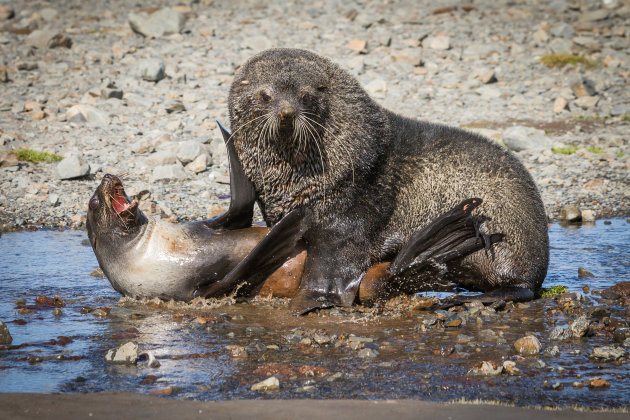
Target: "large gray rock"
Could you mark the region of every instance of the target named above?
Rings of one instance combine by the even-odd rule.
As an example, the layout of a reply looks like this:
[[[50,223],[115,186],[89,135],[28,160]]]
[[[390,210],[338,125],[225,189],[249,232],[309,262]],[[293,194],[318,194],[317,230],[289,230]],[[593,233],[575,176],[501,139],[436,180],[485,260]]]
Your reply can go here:
[[[210,145],[210,150],[212,158],[212,164],[216,166],[220,166],[227,167],[229,163],[228,158],[227,149],[225,143],[221,138],[215,137],[212,141]]]
[[[66,111],[66,117],[69,122],[85,122],[89,125],[99,127],[107,126],[110,122],[109,117],[105,112],[93,106],[85,104],[79,104],[73,106]]]
[[[68,179],[72,179],[81,177],[86,176],[90,173],[90,165],[86,161],[83,156],[77,153],[78,154],[73,154],[60,161],[56,168],[59,178],[63,180]]]
[[[502,141],[509,149],[514,151],[533,150],[540,150],[551,149],[552,144],[551,140],[546,135],[544,131],[535,128],[523,126],[514,126],[506,129],[503,134]]]
[[[0,345],[8,345],[12,343],[13,339],[8,328],[4,322],[0,320]]]
[[[143,12],[137,13],[132,11],[128,16],[128,20],[132,30],[146,37],[159,37],[174,33],[178,33],[183,29],[186,19],[182,14],[169,8],[163,8],[151,14]]]
[[[55,29],[39,29],[41,30],[36,30],[29,34],[25,40],[26,44],[40,49],[47,48],[58,48],[60,47],[71,48],[72,44],[72,40],[67,36],[61,32]]]
[[[572,337],[572,334],[570,330],[566,328],[558,327],[554,327],[551,331],[549,335],[549,340],[553,340],[554,341],[559,340],[563,340],[568,339]]]
[[[203,154],[207,154],[206,146],[197,141],[193,140],[187,140],[179,143],[177,150],[177,157],[181,163],[185,165],[195,160],[199,156]]]
[[[138,357],[138,348],[137,343],[129,342],[115,349],[110,349],[105,356],[106,362],[114,364],[136,364]]]
[[[169,180],[182,180],[187,178],[187,175],[181,163],[175,163],[177,164],[158,166],[153,169],[152,181]]]
[[[596,359],[606,362],[613,361],[617,360],[625,356],[626,352],[624,348],[613,346],[594,347],[590,356],[590,357]]]
[[[150,58],[140,62],[139,66],[140,74],[143,80],[157,82],[161,80],[165,77],[165,63],[161,59],[157,58]]]

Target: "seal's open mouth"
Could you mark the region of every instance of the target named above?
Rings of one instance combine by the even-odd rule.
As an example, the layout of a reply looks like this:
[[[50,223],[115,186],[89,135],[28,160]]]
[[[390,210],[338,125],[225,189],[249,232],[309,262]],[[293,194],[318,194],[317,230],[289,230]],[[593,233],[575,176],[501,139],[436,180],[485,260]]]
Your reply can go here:
[[[110,174],[106,174],[103,180],[105,187],[105,192],[109,194],[111,206],[115,213],[119,215],[125,212],[131,212],[136,208],[138,203],[134,200],[133,201],[129,199],[124,190],[123,184],[119,178]]]

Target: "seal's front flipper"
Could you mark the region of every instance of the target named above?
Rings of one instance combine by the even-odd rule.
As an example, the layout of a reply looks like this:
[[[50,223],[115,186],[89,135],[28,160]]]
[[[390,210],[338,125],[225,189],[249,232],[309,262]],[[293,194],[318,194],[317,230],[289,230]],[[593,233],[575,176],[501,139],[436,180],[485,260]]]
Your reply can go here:
[[[388,270],[390,275],[397,276],[410,267],[417,269],[430,262],[437,263],[445,262],[468,254],[484,248],[484,240],[478,236],[477,230],[470,214],[476,208],[483,202],[480,198],[471,198],[463,201],[452,209],[444,213],[433,220],[426,226],[412,235],[409,240],[400,251]]]
[[[231,197],[229,210],[216,218],[205,222],[210,228],[238,229],[251,226],[253,217],[253,208],[256,197],[255,189],[252,183],[245,174],[235,149],[234,142],[230,140],[231,136],[229,132],[217,121],[225,142],[228,154],[230,171],[230,187]]]
[[[213,297],[220,297],[228,294],[235,290],[239,284],[242,284],[238,292],[238,296],[246,296],[259,285],[281,265],[296,253],[297,244],[306,229],[306,221],[303,210],[297,208],[285,216],[276,224],[244,259],[222,279],[215,283],[199,287],[194,296]]]
[[[478,295],[454,295],[444,299],[440,303],[440,309],[447,309],[451,307],[474,301],[480,301],[485,304],[491,304],[499,300],[508,301],[520,302],[532,300],[534,297],[534,293],[531,289],[524,287],[503,287]]]

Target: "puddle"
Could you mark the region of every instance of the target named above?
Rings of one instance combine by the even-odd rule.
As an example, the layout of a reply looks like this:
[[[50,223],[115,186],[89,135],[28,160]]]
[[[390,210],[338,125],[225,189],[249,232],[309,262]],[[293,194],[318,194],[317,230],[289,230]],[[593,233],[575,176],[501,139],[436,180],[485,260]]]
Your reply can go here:
[[[217,400],[243,398],[343,398],[377,399],[404,398],[444,401],[463,398],[493,400],[519,405],[619,407],[630,399],[630,373],[627,356],[616,362],[594,362],[589,356],[593,347],[614,345],[612,331],[627,324],[629,310],[620,300],[606,301],[591,293],[582,300],[543,299],[486,314],[467,311],[457,314],[463,325],[454,328],[444,327],[444,321],[433,322],[434,312],[408,310],[414,303],[404,299],[385,308],[332,309],[300,318],[288,314],[286,302],[277,300],[228,305],[203,310],[164,305],[160,309],[130,301],[119,303],[119,296],[105,279],[87,275],[98,265],[83,232],[38,231],[9,233],[0,236],[0,316],[13,336],[12,348],[0,351],[0,388],[4,392],[71,392],[124,391],[165,394],[178,399]],[[609,226],[600,221],[590,227],[569,228],[551,225],[551,264],[545,286],[562,284],[577,292],[586,284],[594,291],[630,279],[630,225],[623,220],[613,220]],[[141,362],[132,366],[109,365],[103,358],[107,351],[129,341],[137,342],[140,352],[152,351],[161,365],[154,369]],[[548,332],[555,326],[563,326],[583,312],[592,316],[589,337],[551,342]],[[481,360],[513,360],[521,373],[517,376],[476,377],[467,375],[468,369]],[[530,331],[540,339],[543,351],[537,356],[518,357],[512,343]],[[54,306],[36,305],[35,298],[40,295],[61,297],[65,304],[61,316],[54,315]],[[252,391],[251,386],[273,374],[280,379],[279,391]],[[599,389],[572,386],[598,376],[610,383],[610,387]],[[578,278],[577,266],[588,268],[596,277]],[[93,314],[98,308],[112,311],[102,318]],[[603,316],[592,315],[595,308],[606,308]],[[248,357],[237,357],[242,350],[227,346],[242,346]],[[557,345],[559,355],[544,354]],[[196,321],[199,315],[206,319],[205,326]],[[26,299],[26,305],[16,305],[17,299]]]

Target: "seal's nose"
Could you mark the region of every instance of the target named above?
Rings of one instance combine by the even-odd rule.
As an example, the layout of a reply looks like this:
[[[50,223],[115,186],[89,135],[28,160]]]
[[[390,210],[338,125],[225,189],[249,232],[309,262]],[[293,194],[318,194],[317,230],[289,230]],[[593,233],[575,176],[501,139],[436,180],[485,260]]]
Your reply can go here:
[[[296,113],[296,109],[292,106],[288,105],[284,105],[286,106],[281,107],[279,111],[279,116],[282,121],[287,120],[293,119],[294,118]]]

